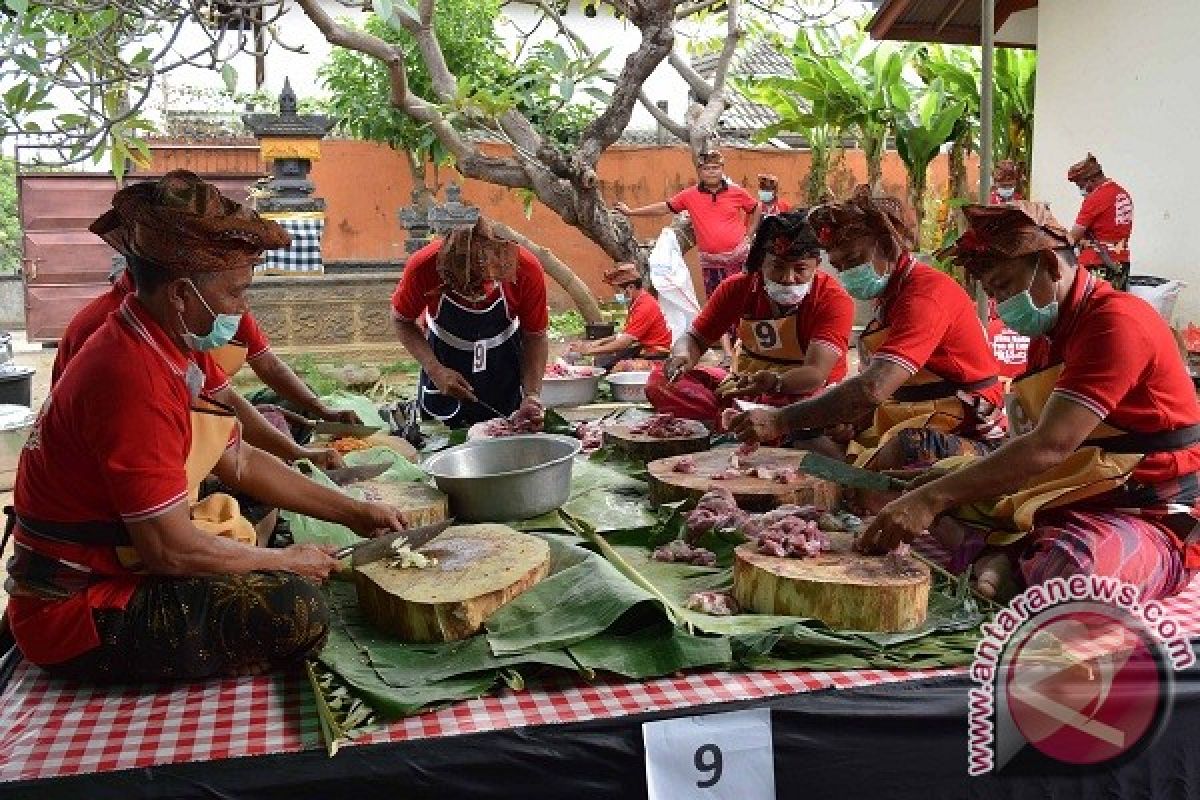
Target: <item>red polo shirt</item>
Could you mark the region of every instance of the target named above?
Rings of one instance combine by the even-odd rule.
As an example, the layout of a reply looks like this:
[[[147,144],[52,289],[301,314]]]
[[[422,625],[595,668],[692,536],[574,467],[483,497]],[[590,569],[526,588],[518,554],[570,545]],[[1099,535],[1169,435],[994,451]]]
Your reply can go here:
[[[110,315],[79,351],[42,408],[21,457],[14,492],[14,506],[21,517],[48,522],[129,522],[151,518],[187,500],[185,461],[191,445],[190,397],[182,376],[188,361],[134,296],[125,301],[137,324],[130,324],[120,312]],[[118,563],[111,546],[87,546],[30,539],[17,527],[17,540],[47,555],[85,565],[96,574],[110,576],[69,599],[54,602],[14,595],[9,606],[16,638],[26,655],[36,663],[59,663],[99,644],[91,614],[93,608],[124,608],[140,580]]]
[[[1175,430],[1200,422],[1200,408],[1193,385],[1170,329],[1155,309],[1139,297],[1115,290],[1108,282],[1092,277],[1094,288],[1086,303],[1082,299],[1090,276],[1086,270],[1078,270],[1070,294],[1060,310],[1060,318],[1047,337],[1033,339],[1028,357],[1031,371],[1060,363],[1065,366],[1053,392],[1088,408],[1102,420],[1125,431],[1147,433]],[[1134,472],[1133,479],[1145,483],[1163,482],[1200,470],[1200,444],[1184,450],[1147,455]]]
[[[670,330],[667,325],[658,302],[648,291],[641,291],[630,307],[624,333],[634,337],[640,344],[645,353],[658,353],[668,351],[672,343]]]
[[[1084,199],[1074,224],[1087,228],[1090,236],[1108,245],[1109,255],[1115,262],[1128,262],[1130,258],[1128,240],[1132,233],[1133,219],[1133,205],[1130,193],[1110,178],[1087,195]],[[1094,249],[1086,246],[1081,251],[1079,260],[1082,265],[1092,267],[1103,265],[1103,260]]]
[[[688,211],[696,237],[697,247],[703,252],[717,254],[729,252],[736,248],[746,235],[746,215],[752,214],[758,207],[759,201],[739,186],[725,181],[713,192],[694,185],[681,191],[666,201],[668,208],[675,213]]]
[[[474,308],[486,308],[495,302],[502,290],[504,295],[510,319],[519,319],[523,332],[536,334],[545,332],[549,325],[549,315],[546,297],[545,274],[535,255],[521,246],[518,250],[518,263],[514,279],[491,289],[483,300],[474,303],[455,294],[455,302]],[[393,315],[415,323],[427,311],[436,311],[445,286],[437,271],[436,261],[442,240],[435,240],[411,255],[406,262],[401,278],[392,296]]]
[[[797,320],[798,348],[805,351],[812,342],[835,352],[839,357],[827,379],[828,384],[840,381],[847,373],[846,355],[855,313],[854,303],[836,278],[822,271],[816,271],[810,292],[793,312]],[[777,319],[777,314],[765,290],[761,272],[743,272],[723,280],[691,325],[691,330],[706,343],[716,342],[723,333],[744,319]]]
[[[899,266],[894,270],[878,305],[877,316],[887,328],[886,339],[872,357],[892,361],[914,375],[923,367],[949,382],[967,384],[998,375],[998,367],[972,299],[958,283],[946,274],[920,262],[910,261],[910,269]],[[975,393],[998,407],[1002,407],[1003,387],[999,383]]]
[[[790,211],[792,207],[788,202],[777,197],[775,201],[769,204],[760,202],[762,216],[782,214]]]

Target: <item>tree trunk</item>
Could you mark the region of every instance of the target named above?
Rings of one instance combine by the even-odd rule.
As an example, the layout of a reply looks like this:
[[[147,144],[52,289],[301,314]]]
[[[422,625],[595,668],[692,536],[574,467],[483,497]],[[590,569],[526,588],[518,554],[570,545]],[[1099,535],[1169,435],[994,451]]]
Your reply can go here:
[[[961,138],[955,140],[949,153],[949,181],[948,190],[950,198],[970,199],[967,174],[966,161],[970,151],[969,142]]]
[[[927,181],[927,167],[918,174],[910,174],[909,179],[910,184],[909,191],[909,199],[914,211],[916,219],[916,232],[918,249],[924,249],[927,242],[923,239],[927,238],[923,229],[925,217],[925,192]]]
[[[868,183],[872,195],[878,195],[883,193],[882,161],[886,144],[886,133],[882,136],[864,136],[862,143],[866,160]]]
[[[832,148],[828,142],[821,142],[816,136],[810,141],[811,165],[806,187],[806,195],[807,203],[811,206],[822,202],[828,190],[827,182],[832,158]]]
[[[530,251],[536,256],[546,272],[571,298],[587,323],[600,323],[606,321],[590,289],[574,272],[548,249],[506,225],[492,220],[492,226],[501,236],[516,242]]]

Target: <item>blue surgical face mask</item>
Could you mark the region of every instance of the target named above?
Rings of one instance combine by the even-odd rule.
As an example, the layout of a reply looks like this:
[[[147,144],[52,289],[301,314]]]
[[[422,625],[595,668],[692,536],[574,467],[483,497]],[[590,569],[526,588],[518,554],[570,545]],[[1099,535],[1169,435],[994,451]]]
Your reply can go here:
[[[1089,194],[1089,192],[1087,188],[1083,186],[1080,186],[1079,189],[1080,194],[1085,197]]]
[[[1006,201],[1012,199],[1015,193],[1015,188],[1011,187],[997,187],[996,193],[999,198]]]
[[[180,315],[184,330],[182,337],[189,348],[196,351],[206,351],[216,349],[229,343],[234,338],[241,322],[242,314],[218,314],[213,311],[190,278],[188,282],[208,312],[213,316],[213,323],[210,332],[204,335],[198,335],[191,332]]]
[[[839,272],[839,279],[846,291],[853,297],[860,300],[871,300],[882,294],[887,285],[890,274],[880,275],[875,269],[874,265],[869,261],[844,271]]]
[[[1045,306],[1039,307],[1034,303],[1029,289],[1033,284],[1032,278],[1030,284],[1024,291],[997,304],[996,309],[998,315],[1008,327],[1020,334],[1033,337],[1046,334],[1054,325],[1058,318],[1059,303],[1055,300]],[[1034,278],[1038,274],[1035,269]]]
[[[775,197],[775,192],[768,190],[758,190],[758,196],[761,202],[765,203],[769,203],[773,201]]]

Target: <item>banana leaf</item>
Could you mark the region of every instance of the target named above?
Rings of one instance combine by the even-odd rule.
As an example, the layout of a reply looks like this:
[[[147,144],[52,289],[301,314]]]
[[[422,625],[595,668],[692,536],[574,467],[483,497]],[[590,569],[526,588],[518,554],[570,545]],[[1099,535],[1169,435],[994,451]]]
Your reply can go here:
[[[733,658],[729,639],[691,635],[664,622],[626,635],[603,634],[572,645],[568,651],[580,665],[586,668],[614,673],[631,678],[641,678],[671,674],[680,670],[704,667],[724,667],[732,664]]]
[[[383,463],[391,463],[389,469],[373,480],[385,481],[412,482],[428,480],[428,474],[418,466],[410,462],[400,454],[388,447],[374,447],[366,450],[353,451],[345,454],[344,459],[348,466],[371,465]]]
[[[349,410],[355,412],[365,425],[386,427],[375,403],[364,395],[342,391],[338,391],[321,397],[322,403],[332,410]]]

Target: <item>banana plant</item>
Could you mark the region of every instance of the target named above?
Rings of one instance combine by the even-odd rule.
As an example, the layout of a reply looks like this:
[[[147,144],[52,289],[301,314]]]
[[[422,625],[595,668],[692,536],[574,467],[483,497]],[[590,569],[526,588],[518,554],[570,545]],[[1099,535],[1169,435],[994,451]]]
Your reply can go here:
[[[971,195],[967,177],[967,161],[971,153],[978,151],[981,100],[980,95],[981,68],[975,50],[962,47],[944,47],[938,44],[918,47],[913,60],[916,73],[928,87],[934,80],[940,79],[948,97],[964,103],[965,113],[957,120],[951,133],[952,145],[949,155],[949,182],[947,194],[950,198],[969,199]]]
[[[955,124],[965,111],[965,102],[948,98],[942,80],[938,78],[931,83],[916,105],[914,112],[898,117],[896,121],[896,140],[897,150],[908,171],[909,198],[917,214],[918,230],[924,221],[924,196],[927,184],[928,167],[945,143],[951,140]]]
[[[998,48],[995,55],[994,153],[995,159],[1011,159],[1024,166],[1024,176],[1030,176],[1033,133],[1037,54],[1033,51],[1005,48]]]

